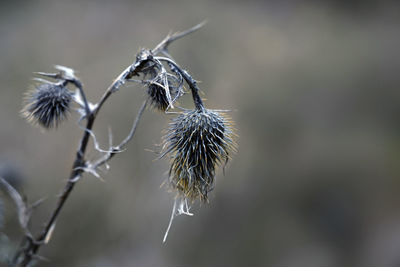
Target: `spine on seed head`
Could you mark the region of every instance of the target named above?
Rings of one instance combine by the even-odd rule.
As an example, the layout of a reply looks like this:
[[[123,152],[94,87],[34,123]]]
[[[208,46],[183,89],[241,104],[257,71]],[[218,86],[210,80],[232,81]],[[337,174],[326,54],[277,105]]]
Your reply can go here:
[[[73,94],[68,89],[65,82],[60,83],[42,83],[35,87],[34,89],[27,92],[25,100],[25,105],[21,112],[23,117],[24,117],[33,124],[37,124],[47,129],[58,126],[58,124],[64,120],[69,112]]]
[[[185,112],[173,119],[164,140],[167,153],[171,156],[171,163],[169,173],[169,179],[171,186],[186,198],[193,200],[198,198],[202,200],[207,200],[208,193],[213,189],[216,168],[227,163],[231,154],[236,148],[232,123],[227,116],[215,111],[203,109],[197,109]]]

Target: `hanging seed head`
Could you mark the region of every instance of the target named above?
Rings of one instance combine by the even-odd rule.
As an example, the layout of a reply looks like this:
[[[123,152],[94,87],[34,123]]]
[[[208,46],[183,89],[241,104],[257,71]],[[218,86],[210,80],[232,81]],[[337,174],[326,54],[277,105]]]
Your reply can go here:
[[[173,104],[179,97],[183,95],[183,78],[178,74],[173,71],[172,73],[167,73],[164,68],[160,63],[150,60],[145,61],[141,67],[140,73],[143,74],[143,80],[147,85],[147,94],[151,104],[153,108],[161,111],[165,111],[169,108],[173,106]]]
[[[26,105],[22,111],[22,115],[29,121],[40,125],[45,128],[51,128],[58,125],[61,121],[65,119],[70,108],[70,103],[72,99],[72,94],[64,84],[43,83],[27,93],[25,101]]]
[[[154,80],[154,81],[150,83],[147,89],[147,93],[150,100],[152,106],[156,109],[162,111],[166,111],[183,93],[179,84],[171,75],[166,81],[159,76]]]
[[[199,199],[206,201],[208,193],[213,189],[215,170],[218,165],[222,165],[227,163],[231,153],[235,151],[236,146],[233,137],[234,135],[232,125],[228,118],[215,111],[203,109],[199,110],[187,111],[173,119],[166,135],[164,138],[166,150],[171,156],[171,164],[169,174],[171,186],[178,191],[180,195],[192,200]]]

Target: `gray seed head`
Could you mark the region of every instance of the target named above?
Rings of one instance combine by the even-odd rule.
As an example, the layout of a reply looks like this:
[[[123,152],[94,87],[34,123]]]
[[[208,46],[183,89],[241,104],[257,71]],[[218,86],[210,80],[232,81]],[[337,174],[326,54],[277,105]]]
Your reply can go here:
[[[148,77],[147,84],[147,92],[148,98],[152,107],[157,110],[162,111],[166,111],[179,97],[183,95],[183,82],[182,78],[175,73],[168,73],[165,80],[165,76],[160,74],[161,72],[162,66],[152,61],[148,61],[142,65],[141,73],[145,76],[143,77]]]
[[[213,188],[216,167],[227,163],[230,157],[231,153],[235,151],[236,145],[233,139],[234,135],[231,121],[226,117],[215,111],[204,109],[200,110],[187,111],[173,119],[166,135],[164,138],[166,150],[165,154],[169,153],[171,156],[171,164],[169,174],[171,186],[186,198],[193,200],[198,198],[206,202],[208,194]]]
[[[149,84],[147,91],[148,96],[153,107],[161,111],[166,111],[170,105],[170,101],[168,99],[166,90],[167,86],[162,79],[158,78],[154,83]],[[183,93],[180,89],[178,84],[173,78],[169,77],[167,81],[168,81],[168,87],[172,103],[176,101],[176,99],[180,97]]]
[[[57,125],[67,117],[67,114],[70,110],[70,105],[72,98],[72,94],[65,86],[61,84],[44,83],[39,85],[34,89],[28,92],[25,99],[26,105],[22,110],[22,114],[26,119],[34,124],[38,124],[45,128],[57,127]]]

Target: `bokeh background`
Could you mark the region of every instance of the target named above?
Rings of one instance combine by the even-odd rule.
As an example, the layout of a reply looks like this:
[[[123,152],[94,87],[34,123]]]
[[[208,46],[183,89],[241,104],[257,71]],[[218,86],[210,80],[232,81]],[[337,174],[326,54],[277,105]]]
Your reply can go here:
[[[31,231],[38,232],[55,204],[57,195],[65,185],[82,130],[75,125],[78,117],[75,113],[55,131],[44,131],[27,123],[19,114],[24,92],[32,85],[33,71],[51,71],[55,63],[75,68],[83,82],[89,99],[94,103],[118,74],[133,61],[140,47],[153,47],[170,31],[184,30],[207,18],[208,24],[198,32],[172,45],[169,52],[200,81],[207,107],[218,109],[230,109],[238,130],[239,151],[223,173],[218,171],[216,188],[211,195],[209,204],[193,206],[194,217],[180,216],[175,219],[166,244],[161,242],[170,217],[174,195],[159,185],[167,178],[168,160],[154,160],[162,134],[172,116],[147,111],[128,150],[112,159],[110,171],[102,174],[104,183],[88,174],[80,181],[63,210],[50,243],[41,249],[41,255],[49,259],[36,266],[223,266],[328,267],[333,266],[400,267],[400,87],[400,4],[396,1],[198,1],[2,1],[0,7],[0,174],[8,179],[32,202],[43,197],[48,199],[34,212]],[[146,93],[142,86],[129,86],[114,95],[101,112],[95,130],[102,144],[107,145],[107,129],[111,125],[116,141],[123,138]],[[16,248],[22,235],[13,203],[5,193],[0,192],[0,264]],[[190,108],[190,95],[180,102]],[[99,156],[92,148],[87,158]]]

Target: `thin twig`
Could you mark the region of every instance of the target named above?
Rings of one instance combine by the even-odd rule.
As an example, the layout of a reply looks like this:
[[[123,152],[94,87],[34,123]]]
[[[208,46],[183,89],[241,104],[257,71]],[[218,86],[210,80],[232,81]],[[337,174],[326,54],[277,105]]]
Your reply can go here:
[[[204,21],[187,30],[186,31],[178,32],[172,35],[169,35],[153,49],[151,50],[152,54],[156,55],[161,52],[167,52],[168,46],[173,42],[187,35],[196,31],[202,27],[208,22],[206,21]]]
[[[27,228],[29,220],[29,209],[22,197],[16,189],[11,185],[3,178],[0,175],[0,186],[1,184],[14,202],[17,208],[19,222],[21,227],[24,231],[26,235],[30,235],[28,228]]]
[[[88,116],[91,112],[88,101],[87,100],[86,96],[83,89],[82,84],[78,79],[73,79],[71,82],[77,87],[81,95],[82,99],[84,103],[85,109],[86,114],[84,115]]]
[[[129,74],[130,73],[132,72],[132,66],[128,66],[114,81],[108,88],[103,95],[98,103],[96,108],[93,113],[96,115],[98,113],[102,106],[105,102],[111,95],[114,92],[118,90],[121,85],[123,85],[124,81]]]
[[[113,147],[110,152],[106,154],[101,158],[92,164],[94,168],[96,168],[106,163],[116,154],[123,149],[126,145],[133,137],[136,131],[138,124],[145,109],[148,101],[146,100],[145,100],[139,110],[134,121],[130,131],[126,138],[117,146]]]

